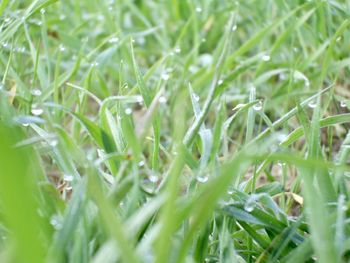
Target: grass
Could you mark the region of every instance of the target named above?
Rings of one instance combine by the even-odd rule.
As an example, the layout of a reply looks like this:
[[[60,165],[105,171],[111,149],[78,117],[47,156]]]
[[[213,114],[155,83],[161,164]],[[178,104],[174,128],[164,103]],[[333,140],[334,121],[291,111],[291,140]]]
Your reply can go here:
[[[228,1],[130,0],[94,1],[17,0],[0,2],[0,78],[0,262],[129,262],[325,262],[348,262],[350,258],[349,192],[350,92],[349,74],[350,4],[347,0],[327,1],[316,0],[304,1]]]

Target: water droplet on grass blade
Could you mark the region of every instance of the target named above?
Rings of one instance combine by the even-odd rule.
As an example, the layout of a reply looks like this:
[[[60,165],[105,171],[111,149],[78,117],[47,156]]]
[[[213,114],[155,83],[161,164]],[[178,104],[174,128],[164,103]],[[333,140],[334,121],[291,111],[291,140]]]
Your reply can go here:
[[[266,54],[261,57],[263,61],[269,61],[271,59],[270,55]]]
[[[58,230],[62,228],[62,225],[60,221],[57,216],[53,216],[50,220],[50,224],[57,230]]]
[[[237,24],[233,25],[231,30],[233,31],[233,32],[237,30],[237,25],[235,25]]]
[[[280,162],[280,160],[277,164],[278,166],[282,168],[282,167],[286,166],[286,163],[284,162]]]
[[[234,188],[233,187],[229,187],[227,190],[227,194],[230,195],[232,195],[234,192]]]
[[[254,106],[253,104],[253,108],[255,111],[259,111],[262,110],[263,104],[262,100],[259,100]]]
[[[200,7],[196,7],[196,9],[195,9],[197,13],[201,13],[202,12],[202,8]]]
[[[141,106],[143,103],[143,97],[141,96],[138,96],[136,99],[138,104],[139,103]]]
[[[42,95],[42,93],[40,89],[33,89],[31,93],[32,95],[37,97]]]
[[[58,144],[58,140],[57,139],[53,139],[49,141],[48,144],[53,147],[56,147]]]
[[[39,115],[43,114],[43,109],[39,107],[37,106],[39,105],[33,104],[32,106],[31,113],[36,116],[41,116]]]
[[[126,108],[125,111],[126,116],[127,115],[131,115],[132,113],[132,109],[130,108]]]
[[[139,167],[143,167],[145,164],[145,162],[144,161],[140,161],[138,164]]]
[[[46,11],[43,7],[41,10],[40,8],[40,13],[44,15],[46,12]]]
[[[206,183],[208,180],[209,179],[207,175],[200,175],[196,177],[196,180],[200,183]]]
[[[155,183],[157,183],[159,179],[158,176],[154,175],[150,175],[148,178],[150,182]]]
[[[219,85],[223,84],[223,80],[221,79],[219,80],[218,81],[218,85]]]
[[[195,93],[192,94],[194,100],[198,102],[200,99],[200,97]]]
[[[310,81],[307,79],[306,78],[304,82],[306,87],[310,87]]]
[[[175,53],[179,54],[181,52],[181,48],[179,47],[177,47],[174,49]]]
[[[165,71],[161,76],[162,79],[164,80],[168,80],[170,77],[171,76],[167,73]]]
[[[248,212],[252,212],[254,209],[256,205],[255,199],[254,201],[253,198],[248,198],[248,199],[244,205],[244,210]]]
[[[64,52],[66,49],[64,45],[62,44],[59,45],[59,50],[60,52]]]
[[[308,103],[308,107],[313,109],[314,108],[318,107],[317,106],[317,101],[316,100],[312,100]]]
[[[168,101],[167,100],[166,97],[162,96],[159,98],[159,103],[164,104]]]
[[[72,182],[74,178],[73,176],[68,174],[64,174],[63,179],[64,181],[68,182]]]
[[[343,99],[340,103],[340,107],[344,108],[347,107],[347,102],[344,100]]]
[[[111,38],[107,41],[110,43],[116,43],[120,40],[119,39],[118,37],[115,37]]]
[[[212,65],[213,61],[213,56],[211,54],[205,53],[201,55],[198,58],[198,64],[203,67],[206,67]]]

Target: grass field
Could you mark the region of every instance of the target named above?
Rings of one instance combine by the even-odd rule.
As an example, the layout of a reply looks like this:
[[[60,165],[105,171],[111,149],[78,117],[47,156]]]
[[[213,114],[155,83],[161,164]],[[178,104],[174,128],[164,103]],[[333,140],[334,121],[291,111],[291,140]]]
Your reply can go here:
[[[0,8],[0,262],[29,263],[54,262],[131,263],[230,262],[316,262],[350,262],[350,110],[350,0],[239,0],[85,0],[1,0]]]

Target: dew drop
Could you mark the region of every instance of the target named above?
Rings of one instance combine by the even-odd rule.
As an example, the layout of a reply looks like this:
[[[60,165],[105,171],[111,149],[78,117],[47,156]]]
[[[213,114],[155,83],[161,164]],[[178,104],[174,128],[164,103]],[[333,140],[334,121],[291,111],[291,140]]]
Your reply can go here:
[[[142,96],[138,96],[137,99],[136,99],[139,104],[142,105],[143,101],[143,100]]]
[[[55,147],[58,145],[58,140],[56,139],[52,139],[54,140],[50,140],[48,143],[50,146]]]
[[[233,31],[233,32],[237,30],[237,25],[235,25],[237,24],[233,25],[231,30]]]
[[[203,67],[205,67],[209,66],[213,64],[213,60],[214,60],[212,55],[210,54],[202,54],[198,59],[198,64]]]
[[[310,87],[310,81],[307,79],[305,79],[304,82],[306,87]]]
[[[208,180],[209,179],[208,176],[204,175],[200,176],[197,176],[196,179],[199,183],[206,183]]]
[[[277,134],[277,139],[280,143],[285,141],[288,137],[288,135],[284,133],[281,133]]]
[[[221,79],[219,80],[218,81],[218,85],[219,85],[223,84],[223,80]]]
[[[74,178],[73,176],[68,174],[64,174],[63,179],[64,181],[68,182],[72,182]]]
[[[161,76],[162,79],[164,80],[168,80],[170,77],[171,76],[167,73],[165,71]]]
[[[140,161],[138,164],[139,167],[143,167],[145,164],[145,162],[144,161]]]
[[[181,52],[181,48],[177,47],[174,49],[175,53],[179,54]]]
[[[190,65],[189,70],[191,73],[194,73],[198,71],[200,69],[196,66],[192,65]]]
[[[314,108],[318,107],[317,106],[317,101],[316,100],[312,100],[308,103],[308,107],[313,109]]]
[[[125,111],[126,116],[127,115],[131,115],[132,113],[132,109],[130,108],[126,108]]]
[[[253,108],[255,111],[259,111],[262,110],[263,104],[262,100],[259,100],[253,107]]]
[[[138,45],[142,46],[146,43],[146,39],[143,37],[138,37],[137,40],[136,39]]]
[[[111,38],[107,41],[110,43],[116,43],[120,40],[119,39],[118,37],[115,37]]]
[[[42,8],[41,10],[40,8],[40,12],[43,16],[46,12],[46,10]]]
[[[287,76],[285,75],[287,74],[281,73],[278,75],[278,79],[281,81],[282,81],[286,80]]]
[[[195,93],[193,93],[192,96],[194,100],[198,102],[200,99],[200,97]]]
[[[20,47],[19,49],[18,47],[16,51],[19,53],[25,53],[26,49],[25,47]]]
[[[262,56],[262,60],[265,61],[269,61],[271,59],[270,55],[266,54]]]
[[[92,64],[91,62],[91,67],[96,67],[100,64],[97,62],[93,62]]]
[[[22,126],[27,127],[29,126],[29,123],[22,123]]]
[[[336,42],[338,42],[342,40],[342,37],[341,36],[336,38]]]
[[[40,89],[33,89],[31,93],[32,95],[37,97],[42,95],[42,93]]]
[[[278,164],[277,162],[278,166],[282,168],[286,166],[286,163],[284,162],[278,162]]]
[[[155,183],[157,183],[159,179],[158,176],[154,175],[150,175],[148,178],[150,182]]]
[[[254,199],[249,198],[244,205],[244,210],[248,212],[252,212],[254,209],[256,204]]]
[[[231,187],[230,186],[227,190],[227,194],[230,195],[232,195],[234,193],[234,189]]]
[[[340,107],[344,108],[347,107],[347,102],[344,100],[343,99],[340,103]]]
[[[66,49],[64,45],[62,44],[59,45],[59,50],[60,52],[64,52]]]
[[[164,104],[168,101],[167,100],[165,96],[161,96],[159,99],[159,103]]]
[[[43,109],[38,107],[38,105],[34,104],[32,106],[31,113],[36,116],[41,116],[39,115],[43,114]]]
[[[57,215],[53,215],[55,216],[52,216],[50,220],[50,224],[57,230],[58,230],[62,228],[62,224],[60,219]]]
[[[202,8],[200,7],[196,7],[196,9],[195,9],[197,13],[201,13],[202,12]]]

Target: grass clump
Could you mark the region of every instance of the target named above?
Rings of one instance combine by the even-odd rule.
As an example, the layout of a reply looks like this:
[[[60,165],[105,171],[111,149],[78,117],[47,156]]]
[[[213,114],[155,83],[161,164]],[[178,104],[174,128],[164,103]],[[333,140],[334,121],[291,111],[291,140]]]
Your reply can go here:
[[[16,1],[0,2],[0,66],[1,70],[0,107],[0,262],[9,262],[252,262],[346,262],[350,260],[349,205],[349,131],[350,112],[349,72],[350,7],[347,1],[235,1],[133,1],[129,0],[67,1],[44,0]]]

